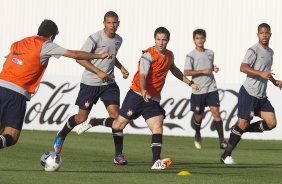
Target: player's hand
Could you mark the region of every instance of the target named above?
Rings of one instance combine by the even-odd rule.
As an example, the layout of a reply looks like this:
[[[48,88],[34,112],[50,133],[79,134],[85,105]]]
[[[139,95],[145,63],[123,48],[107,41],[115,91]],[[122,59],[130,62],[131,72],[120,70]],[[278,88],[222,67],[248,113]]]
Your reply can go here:
[[[272,77],[272,75],[276,75],[271,71],[273,70],[268,70],[270,71],[263,71],[260,73],[260,77],[262,77],[262,78],[270,80]]]
[[[199,84],[194,83],[190,86],[197,91],[201,91],[199,90],[201,89]]]
[[[129,75],[129,73],[122,65],[121,70],[121,72],[123,76],[124,79],[127,79]]]
[[[106,73],[102,71],[101,71],[97,73],[98,77],[104,82],[107,82],[113,79]]]
[[[214,65],[213,70],[215,73],[218,73],[219,69],[216,65]]]
[[[208,68],[203,70],[203,74],[208,75],[212,73],[212,68]]]
[[[149,99],[147,97],[147,92],[148,91],[144,90],[142,91],[141,92],[142,96],[145,102],[149,102]]]
[[[280,88],[281,91],[282,85],[282,81],[280,80],[276,80],[275,85]]]
[[[112,53],[108,52],[106,53],[101,54],[100,59],[109,58],[113,57],[112,56]]]

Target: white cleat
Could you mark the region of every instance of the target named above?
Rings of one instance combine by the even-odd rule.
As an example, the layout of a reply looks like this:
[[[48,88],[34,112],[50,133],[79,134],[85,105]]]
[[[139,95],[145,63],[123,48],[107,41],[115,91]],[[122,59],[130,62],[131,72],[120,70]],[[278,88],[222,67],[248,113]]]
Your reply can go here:
[[[195,141],[194,142],[195,148],[197,149],[201,149],[202,147],[201,142]]]
[[[155,162],[151,168],[153,170],[163,170],[169,167],[170,167],[170,166],[172,163],[172,159],[170,158],[166,158],[161,160],[160,159],[156,161]]]
[[[85,132],[89,129],[92,128],[92,125],[88,123],[83,123],[76,131],[77,134],[79,135]]]
[[[220,161],[225,164],[232,165],[233,164],[237,164],[232,157],[233,156],[228,156],[224,159],[221,157]]]

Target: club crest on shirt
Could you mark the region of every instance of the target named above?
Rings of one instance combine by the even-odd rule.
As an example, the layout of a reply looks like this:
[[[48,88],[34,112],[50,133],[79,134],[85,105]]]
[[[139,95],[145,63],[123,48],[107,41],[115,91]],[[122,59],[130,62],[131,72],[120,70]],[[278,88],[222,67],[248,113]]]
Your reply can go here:
[[[254,111],[251,111],[250,113],[250,117],[254,117]]]
[[[84,105],[86,109],[87,108],[91,105],[90,104],[87,100]]]
[[[130,109],[128,109],[127,114],[128,117],[131,117],[133,115],[133,111]]]

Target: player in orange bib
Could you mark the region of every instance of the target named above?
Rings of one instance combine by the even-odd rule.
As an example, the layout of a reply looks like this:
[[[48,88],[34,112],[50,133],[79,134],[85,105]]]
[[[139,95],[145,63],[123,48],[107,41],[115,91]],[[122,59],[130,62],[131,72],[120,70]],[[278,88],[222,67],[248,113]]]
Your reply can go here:
[[[162,88],[163,88],[168,71],[171,71],[174,76],[185,83],[192,87],[193,89],[200,90],[200,86],[194,83],[184,76],[182,72],[175,66],[174,61],[173,53],[166,49],[168,43],[170,39],[170,33],[165,27],[160,27],[155,30],[154,36],[155,40],[155,46],[151,47],[144,51],[139,61],[138,70],[133,79],[132,84],[123,102],[118,118],[114,119],[110,117],[98,119],[98,118],[93,119],[87,124],[80,127],[77,132],[79,134],[94,126],[103,125],[118,130],[123,130],[130,120],[135,119],[142,115],[152,133],[152,140],[151,145],[153,156],[151,169],[156,169],[158,170],[167,168],[172,162],[170,158],[161,159],[160,157],[162,145],[163,123],[165,116],[165,110],[160,106],[161,94]]]
[[[35,91],[38,86],[43,75],[47,67],[50,57],[55,56],[57,59],[63,56],[76,59],[82,59],[86,60],[90,59],[111,57],[111,53],[98,54],[94,54],[86,52],[70,50],[61,47],[53,42],[53,41],[58,33],[58,27],[53,21],[45,19],[38,28],[38,35],[25,38],[12,44],[11,48],[0,74],[0,149],[14,145],[18,141],[23,124],[26,108],[26,102],[30,100],[31,96]],[[89,70],[94,71],[94,68],[89,61],[84,61]]]

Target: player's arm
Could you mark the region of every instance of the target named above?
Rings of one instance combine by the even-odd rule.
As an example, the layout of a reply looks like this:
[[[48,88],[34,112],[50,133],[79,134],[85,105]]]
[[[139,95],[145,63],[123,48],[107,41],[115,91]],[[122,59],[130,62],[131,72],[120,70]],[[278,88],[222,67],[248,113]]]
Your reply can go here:
[[[99,78],[100,78],[105,82],[113,79],[106,73],[101,70],[97,67],[92,64],[89,60],[76,60],[78,64],[79,63],[82,66],[90,71],[92,71],[92,72],[97,74]]]
[[[125,68],[119,61],[116,57],[115,59],[115,66],[120,69],[124,79],[127,79],[129,75],[129,73]]]
[[[174,65],[176,64],[172,64],[171,68],[170,69],[171,73],[177,78],[190,86],[194,89],[198,91],[200,90],[200,86],[199,85],[194,83],[191,79],[191,81],[180,71],[181,70]]]
[[[83,60],[98,59],[102,59],[111,57],[112,55],[111,53],[95,54],[82,51],[74,50],[66,50],[63,56],[71,58],[78,60]]]
[[[282,81],[280,80],[276,80],[272,75],[269,80],[274,84],[272,85],[274,85],[280,88],[281,91],[282,85]]]
[[[187,76],[195,76],[208,75],[212,73],[213,69],[211,68],[206,68],[208,69],[196,70],[184,70],[184,75]]]
[[[141,94],[144,100],[144,101],[148,102],[149,101],[147,97],[146,82],[146,78],[148,74],[151,67],[152,62],[152,58],[150,54],[148,53],[144,53],[141,57],[139,65],[139,78],[140,88]]]
[[[250,76],[258,76],[265,79],[271,80],[271,78],[273,78],[274,73],[272,73],[272,70],[266,71],[260,71],[255,69],[251,67],[250,66],[249,64],[245,63],[241,63],[240,70],[242,72]]]

